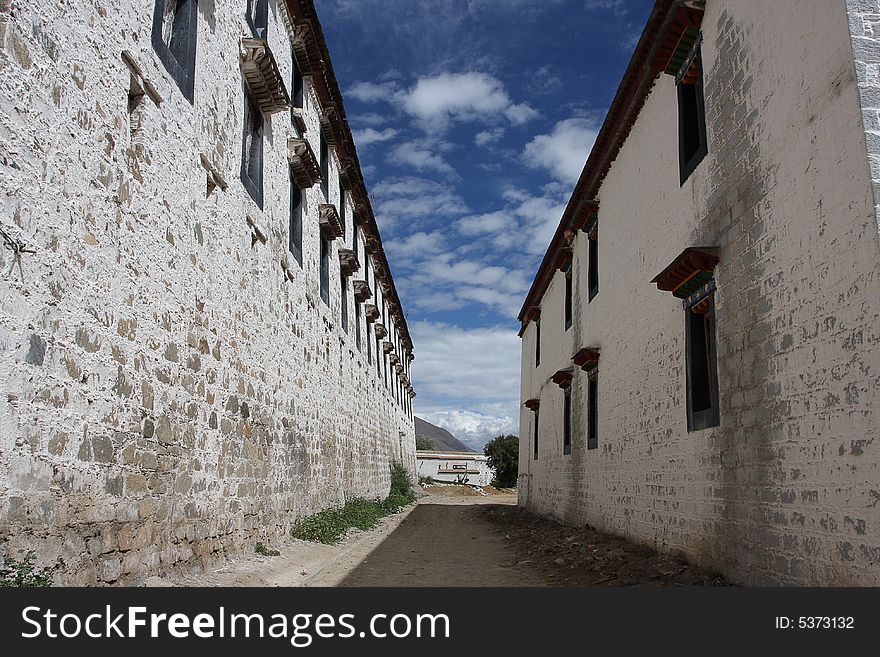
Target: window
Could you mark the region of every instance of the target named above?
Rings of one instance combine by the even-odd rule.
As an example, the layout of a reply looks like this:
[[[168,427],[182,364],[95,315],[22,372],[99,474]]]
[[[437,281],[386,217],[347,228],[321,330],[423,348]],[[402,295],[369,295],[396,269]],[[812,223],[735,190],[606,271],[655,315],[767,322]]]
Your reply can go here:
[[[152,35],[152,45],[163,64],[186,98],[192,103],[194,99],[194,84],[197,30],[197,0],[156,0],[154,12]]]
[[[320,155],[321,177],[321,187],[325,200],[329,203],[329,149],[327,143],[322,133],[320,140]]]
[[[567,330],[571,327],[572,323],[572,271],[570,263],[565,270],[565,329]]]
[[[594,371],[588,380],[587,437],[587,449],[596,449],[598,445],[597,387],[598,374]]]
[[[262,210],[263,202],[262,160],[263,154],[263,118],[261,112],[249,95],[245,95],[245,118],[242,159],[241,176],[243,184],[254,201]]]
[[[597,294],[599,290],[598,269],[598,228],[595,224],[589,235],[588,244],[589,255],[588,272],[588,302],[592,300]]]
[[[359,351],[362,349],[361,340],[361,305],[356,298],[354,303],[355,311],[355,325],[356,345]]]
[[[372,341],[370,337],[370,333],[369,322],[366,327],[367,333],[366,340],[367,348],[367,352],[368,364],[372,364]]]
[[[320,239],[320,295],[325,304],[329,305],[329,253],[330,249],[329,242],[324,239]]]
[[[289,211],[289,250],[302,268],[302,192],[295,182],[291,171],[290,188]]]
[[[293,108],[297,108],[302,109],[304,105],[304,81],[303,76],[294,56],[293,60],[292,87],[293,92],[291,100]]]
[[[346,225],[347,221],[346,214],[346,200],[344,188],[342,182],[342,176],[339,176],[339,192],[340,196],[339,203],[339,211],[340,221],[342,228],[342,237],[345,238],[347,229]]]
[[[348,294],[347,277],[341,274],[340,279],[341,301],[341,322],[343,331],[348,333]]]
[[[536,328],[535,347],[535,365],[537,368],[540,364],[541,352],[541,336],[540,321],[536,321],[535,324]]]
[[[382,369],[382,361],[380,343],[380,339],[377,334],[375,340],[376,354],[376,358],[377,376],[381,377]]]
[[[719,411],[715,330],[714,292],[686,309],[687,397],[688,431],[695,431],[710,427],[718,426],[720,422]]]
[[[564,389],[564,401],[563,436],[563,454],[571,454],[571,387],[567,385]]]
[[[265,39],[268,22],[268,0],[247,0],[246,13],[246,19],[255,38]]]
[[[533,458],[536,460],[538,459],[539,447],[539,411],[535,409],[534,416],[534,426],[533,433],[534,437],[533,441],[534,445],[534,454]]]
[[[701,50],[698,41],[689,64],[685,63],[686,71],[677,84],[679,117],[680,184],[683,184],[707,153],[707,146],[702,75]]]

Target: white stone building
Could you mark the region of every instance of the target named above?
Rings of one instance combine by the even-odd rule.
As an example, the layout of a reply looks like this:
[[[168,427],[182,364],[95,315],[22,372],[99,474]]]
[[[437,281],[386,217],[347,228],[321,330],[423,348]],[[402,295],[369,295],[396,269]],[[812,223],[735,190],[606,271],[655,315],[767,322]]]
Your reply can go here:
[[[526,508],[627,536],[718,569],[736,582],[759,584],[876,585],[880,583],[880,247],[877,210],[880,170],[878,6],[877,0],[764,2],[751,0],[657,1],[522,309],[522,397],[519,500]]]
[[[204,568],[217,558],[279,538],[299,518],[354,496],[379,497],[389,492],[389,466],[394,459],[415,470],[410,374],[412,343],[384,253],[318,18],[311,0],[52,2],[48,0],[0,0],[0,224],[6,237],[0,259],[0,552],[36,548],[40,564],[66,563],[56,581],[73,584],[133,583],[150,574]]]
[[[481,487],[490,485],[494,477],[494,471],[488,464],[488,456],[474,452],[440,452],[424,450],[417,450],[416,454],[417,472],[419,477],[430,477],[437,482],[464,484]]]

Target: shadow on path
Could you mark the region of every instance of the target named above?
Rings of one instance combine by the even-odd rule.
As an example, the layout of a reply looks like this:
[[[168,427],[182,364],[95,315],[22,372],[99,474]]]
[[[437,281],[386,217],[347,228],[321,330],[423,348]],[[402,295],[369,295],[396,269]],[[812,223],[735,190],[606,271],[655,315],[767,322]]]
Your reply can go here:
[[[419,504],[399,526],[337,585],[342,586],[547,586],[546,582],[540,574],[516,567],[516,556],[507,546],[504,539],[483,519],[487,506],[499,506],[483,504],[467,505]]]

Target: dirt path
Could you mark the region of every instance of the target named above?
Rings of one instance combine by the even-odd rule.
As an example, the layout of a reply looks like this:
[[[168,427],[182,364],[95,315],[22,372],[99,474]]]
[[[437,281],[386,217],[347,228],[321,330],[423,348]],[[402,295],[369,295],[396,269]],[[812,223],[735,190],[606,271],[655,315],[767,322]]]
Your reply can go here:
[[[673,557],[588,527],[574,528],[565,526],[552,519],[535,516],[516,508],[516,495],[508,492],[481,496],[466,486],[429,487],[426,494],[402,513],[383,519],[376,529],[365,532],[353,530],[339,544],[330,546],[289,538],[268,547],[280,550],[281,556],[271,557],[248,554],[229,561],[211,572],[164,579],[151,578],[147,586],[271,586],[300,587],[329,586],[613,586],[724,585],[723,578]]]
[[[369,586],[546,586],[545,578],[539,573],[517,567],[515,556],[509,549],[503,537],[486,520],[485,509],[515,503],[515,495],[487,497],[458,497],[432,496],[423,500],[380,545],[343,577],[337,581],[336,577],[318,578],[309,585]]]

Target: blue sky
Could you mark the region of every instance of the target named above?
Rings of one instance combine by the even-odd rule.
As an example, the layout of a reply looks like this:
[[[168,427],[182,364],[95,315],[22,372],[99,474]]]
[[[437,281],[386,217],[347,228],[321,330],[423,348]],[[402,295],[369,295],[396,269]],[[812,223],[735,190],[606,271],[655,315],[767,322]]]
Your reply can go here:
[[[520,348],[516,315],[573,188],[651,8],[652,0],[315,0],[386,250],[414,342],[413,382],[418,393],[414,406],[416,414],[445,428],[477,449],[498,433],[518,433]]]

